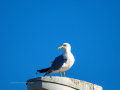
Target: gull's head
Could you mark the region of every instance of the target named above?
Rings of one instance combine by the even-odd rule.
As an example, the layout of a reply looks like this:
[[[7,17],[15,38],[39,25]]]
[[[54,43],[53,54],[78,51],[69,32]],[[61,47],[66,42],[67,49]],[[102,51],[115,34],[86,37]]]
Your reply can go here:
[[[67,43],[63,43],[62,46],[58,47],[58,49],[69,50],[71,50],[71,48],[70,44]]]

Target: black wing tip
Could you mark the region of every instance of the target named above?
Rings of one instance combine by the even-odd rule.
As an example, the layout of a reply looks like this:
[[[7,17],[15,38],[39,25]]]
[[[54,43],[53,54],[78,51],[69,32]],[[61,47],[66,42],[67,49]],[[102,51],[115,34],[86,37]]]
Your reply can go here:
[[[40,72],[41,71],[37,70],[36,74],[39,74]]]

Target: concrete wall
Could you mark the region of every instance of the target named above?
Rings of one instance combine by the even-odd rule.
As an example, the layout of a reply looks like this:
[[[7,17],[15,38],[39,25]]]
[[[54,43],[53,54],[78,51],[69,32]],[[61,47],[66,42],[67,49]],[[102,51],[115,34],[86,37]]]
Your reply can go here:
[[[94,84],[79,80],[65,77],[39,77],[31,79],[30,79],[26,82],[27,88],[27,90],[102,90],[102,87]]]

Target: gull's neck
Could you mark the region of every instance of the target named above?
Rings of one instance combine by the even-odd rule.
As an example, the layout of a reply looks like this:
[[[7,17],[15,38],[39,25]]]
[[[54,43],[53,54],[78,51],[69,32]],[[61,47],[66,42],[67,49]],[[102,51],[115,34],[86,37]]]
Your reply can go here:
[[[71,52],[71,50],[70,49],[66,49],[65,51],[64,49],[64,54],[72,53]]]

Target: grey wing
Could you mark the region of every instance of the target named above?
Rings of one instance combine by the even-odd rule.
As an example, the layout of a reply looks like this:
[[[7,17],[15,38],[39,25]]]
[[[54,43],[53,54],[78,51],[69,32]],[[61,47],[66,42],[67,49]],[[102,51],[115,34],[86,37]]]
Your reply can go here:
[[[52,63],[57,62],[62,59],[62,55],[59,56],[54,59],[56,60],[54,60],[49,64],[54,64]]]
[[[51,70],[57,70],[62,66],[65,61],[66,63],[67,58],[66,60],[63,55],[59,55],[61,56],[56,57],[51,66]]]

